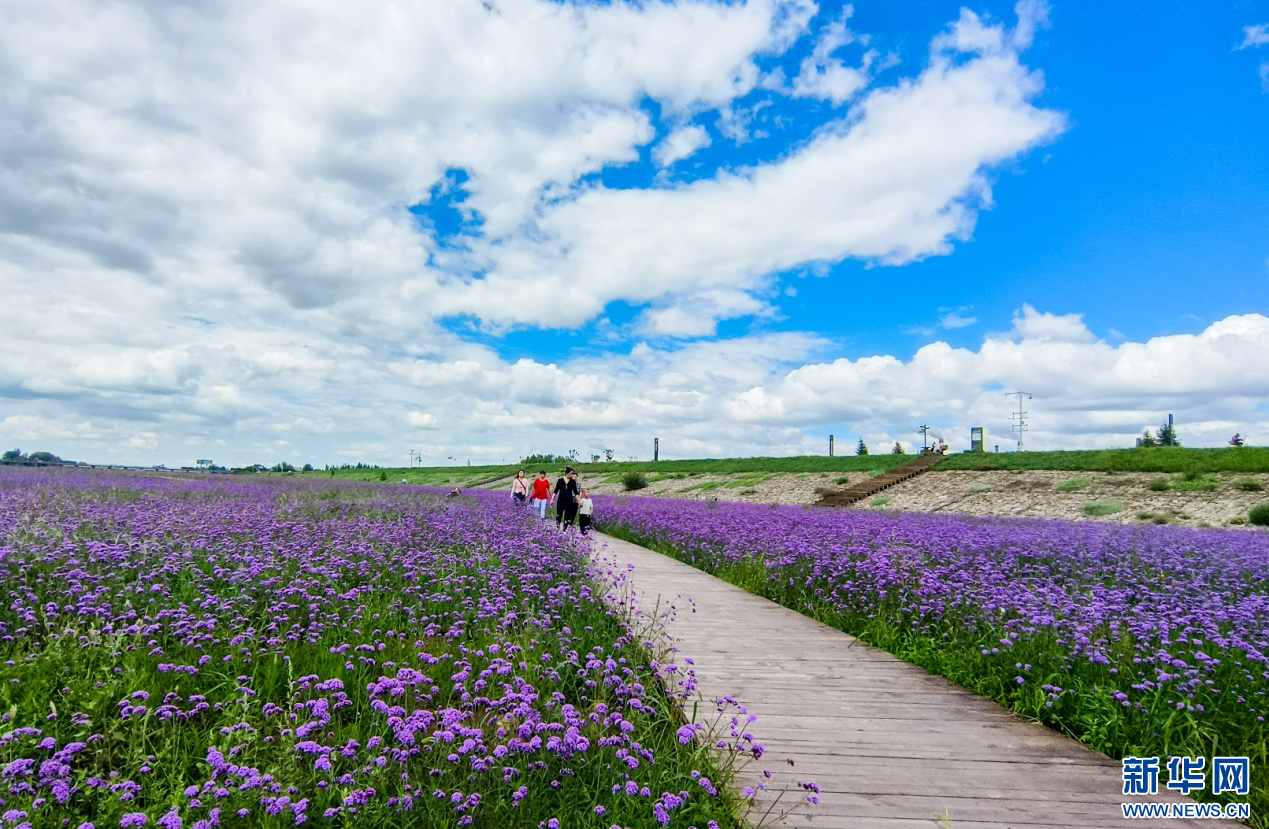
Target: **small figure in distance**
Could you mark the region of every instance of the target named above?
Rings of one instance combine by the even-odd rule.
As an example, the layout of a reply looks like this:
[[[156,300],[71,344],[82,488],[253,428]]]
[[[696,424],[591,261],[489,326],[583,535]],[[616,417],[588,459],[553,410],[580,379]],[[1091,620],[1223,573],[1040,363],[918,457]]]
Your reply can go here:
[[[461,496],[461,489],[456,487],[445,496],[448,500],[454,498]]]
[[[545,519],[548,505],[551,499],[551,487],[546,471],[540,471],[536,479],[532,482],[531,489],[530,511],[536,513],[540,519]]]
[[[594,504],[591,498],[589,489],[583,489],[578,504],[578,524],[581,535],[586,536],[593,523]]]
[[[513,501],[519,506],[525,506],[529,495],[530,482],[525,476],[525,470],[521,469],[517,473],[512,485],[511,494]]]
[[[1241,447],[1245,445],[1245,442],[1240,433],[1235,433],[1233,437],[1229,440],[1229,445],[1233,447]]]

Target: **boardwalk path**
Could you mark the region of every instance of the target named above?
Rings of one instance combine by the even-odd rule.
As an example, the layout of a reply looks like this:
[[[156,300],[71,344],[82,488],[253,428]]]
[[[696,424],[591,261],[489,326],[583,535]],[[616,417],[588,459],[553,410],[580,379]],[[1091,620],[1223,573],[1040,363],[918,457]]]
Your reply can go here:
[[[642,608],[674,603],[679,609],[668,629],[682,655],[693,658],[702,697],[733,696],[759,717],[752,729],[767,753],[741,775],[740,785],[757,785],[765,768],[777,773],[768,790],[812,779],[821,787],[819,806],[801,806],[787,819],[787,827],[899,828],[944,826],[935,816],[947,814],[952,829],[1071,827],[1123,827],[1142,822],[1122,819],[1121,765],[1044,727],[1019,718],[995,704],[827,626],[645,548],[599,535],[593,555],[622,569],[633,563],[633,585]],[[1238,826],[1224,821],[1145,820],[1151,827]],[[785,794],[779,808],[800,803],[803,792]],[[1140,801],[1184,800],[1171,792]]]

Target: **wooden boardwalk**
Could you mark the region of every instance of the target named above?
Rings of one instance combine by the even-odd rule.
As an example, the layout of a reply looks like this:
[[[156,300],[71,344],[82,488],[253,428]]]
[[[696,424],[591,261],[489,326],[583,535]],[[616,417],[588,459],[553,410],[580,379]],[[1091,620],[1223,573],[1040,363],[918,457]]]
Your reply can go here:
[[[797,806],[783,824],[788,827],[1005,829],[1148,826],[1239,826],[1228,821],[1163,819],[1133,821],[1122,818],[1121,802],[1183,802],[1187,799],[1166,790],[1156,798],[1123,796],[1120,764],[1038,724],[1021,719],[1005,709],[843,633],[645,548],[597,534],[593,549],[597,562],[627,571],[641,608],[675,606],[678,612],[667,628],[680,657],[692,657],[702,698],[734,697],[759,719],[749,728],[765,749],[764,757],[743,769],[737,786],[757,786],[767,768],[774,776],[750,819],[756,823],[777,791],[789,788],[776,810]],[[798,783],[813,780],[820,786],[819,805],[806,805]],[[714,708],[702,704],[701,723]]]

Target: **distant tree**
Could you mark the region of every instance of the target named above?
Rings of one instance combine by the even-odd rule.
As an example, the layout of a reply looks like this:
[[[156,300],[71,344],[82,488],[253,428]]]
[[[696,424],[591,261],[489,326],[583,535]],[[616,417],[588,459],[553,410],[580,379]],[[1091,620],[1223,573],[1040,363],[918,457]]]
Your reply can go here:
[[[301,470],[304,472],[313,472],[314,470],[313,466],[309,463],[306,463]]]
[[[904,448],[900,442],[896,440],[894,447],[891,449],[890,454],[895,455],[902,455],[906,454]]]
[[[22,453],[20,449],[15,448],[4,452],[0,457],[0,460],[7,461],[18,461],[22,459]]]
[[[869,449],[862,437],[860,438],[857,445],[855,452],[857,456],[864,456],[869,455]]]
[[[1142,437],[1137,439],[1136,444],[1138,448],[1151,448],[1159,445],[1155,437],[1151,433],[1149,429],[1145,429],[1143,433]]]
[[[614,450],[607,448],[603,450],[604,454],[605,461],[609,462],[613,461],[614,454]]]
[[[572,461],[577,461],[578,457],[578,451],[575,449],[570,449],[568,453],[568,458]]]
[[[37,464],[50,465],[60,465],[62,461],[59,457],[50,452],[42,451],[33,452],[29,457],[30,461]]]
[[[1156,439],[1159,446],[1172,447],[1180,447],[1181,445],[1176,433],[1175,426],[1167,423],[1160,426],[1156,433]]]
[[[271,472],[279,473],[286,472],[294,472],[297,470],[293,466],[286,462],[282,462],[275,465],[268,470]]]
[[[598,454],[591,454],[590,459],[592,464],[599,462],[601,456]]]

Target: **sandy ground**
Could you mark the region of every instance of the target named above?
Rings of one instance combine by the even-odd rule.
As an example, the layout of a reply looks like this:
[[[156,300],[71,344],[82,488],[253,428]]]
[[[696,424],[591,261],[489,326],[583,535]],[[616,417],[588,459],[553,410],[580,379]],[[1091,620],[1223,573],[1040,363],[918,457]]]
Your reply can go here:
[[[1269,475],[1217,474],[1218,488],[1207,492],[1152,491],[1149,484],[1171,477],[1155,473],[1116,473],[932,471],[890,488],[852,507],[859,509],[1096,520],[1123,523],[1161,523],[1198,527],[1247,527],[1244,521],[1251,506],[1269,501]],[[811,504],[825,493],[844,488],[835,482],[840,473],[805,473],[769,476],[757,481],[753,475],[699,475],[651,480],[647,488],[627,494],[620,483],[605,484],[597,480],[582,482],[597,494],[623,494],[703,500],[742,501],[756,503]],[[1121,509],[1106,516],[1087,516],[1085,507],[1094,502],[1111,502]],[[1089,485],[1074,491],[1062,491],[1059,486],[1074,479],[1086,479]],[[1236,483],[1249,478],[1259,481],[1262,491],[1244,491]],[[866,479],[866,473],[849,473],[850,484]]]

